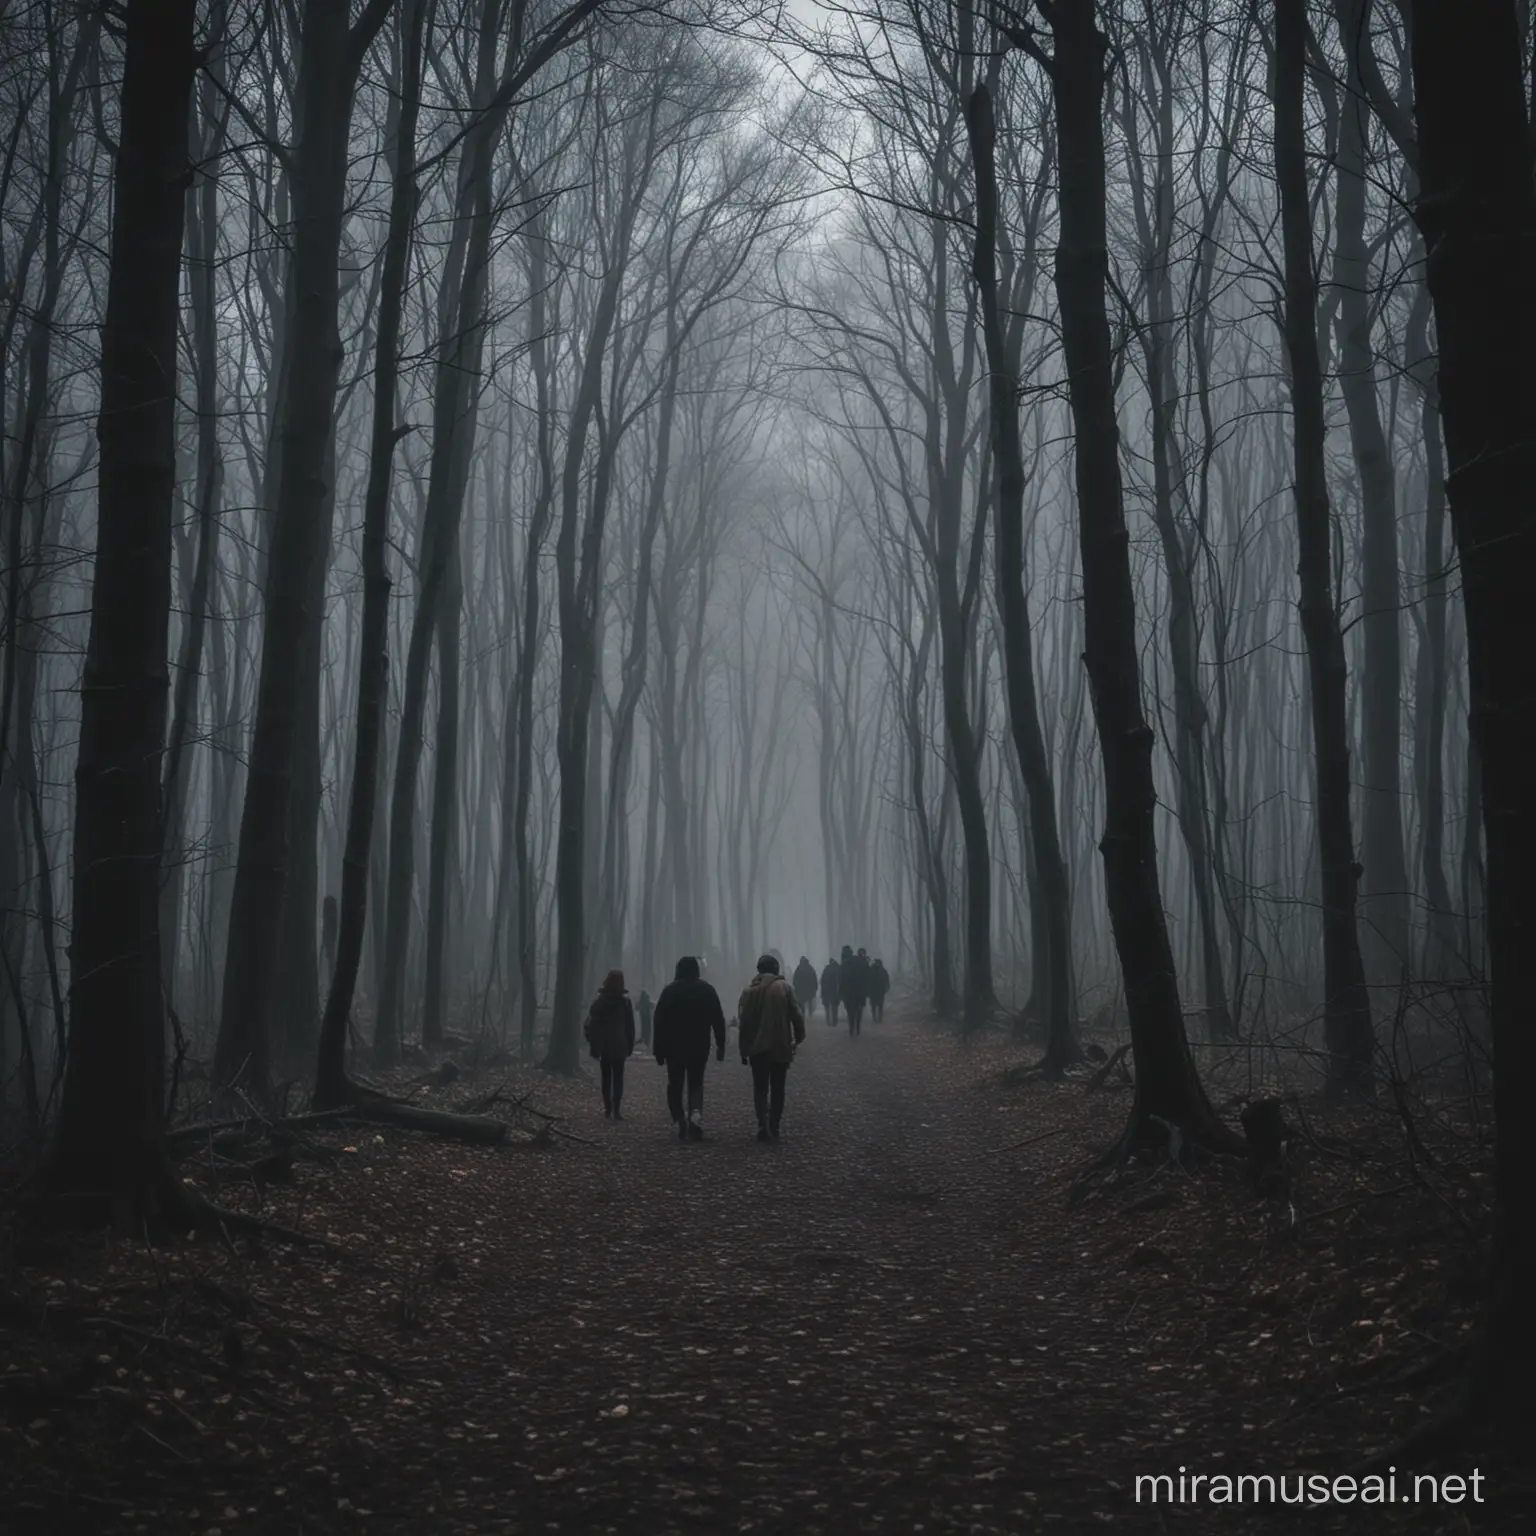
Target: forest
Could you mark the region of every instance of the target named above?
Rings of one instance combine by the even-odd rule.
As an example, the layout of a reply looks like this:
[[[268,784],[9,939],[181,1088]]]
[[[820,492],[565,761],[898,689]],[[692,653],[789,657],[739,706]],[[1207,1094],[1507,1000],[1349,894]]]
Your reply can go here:
[[[1036,1529],[1513,1531],[1536,1519],[1534,1144],[1520,1132],[1533,1061],[1536,674],[1536,10],[1524,0],[11,0],[0,5],[0,1527],[123,1530],[1031,1531]],[[1282,1477],[1316,1472],[1329,1493],[1292,1515]]]

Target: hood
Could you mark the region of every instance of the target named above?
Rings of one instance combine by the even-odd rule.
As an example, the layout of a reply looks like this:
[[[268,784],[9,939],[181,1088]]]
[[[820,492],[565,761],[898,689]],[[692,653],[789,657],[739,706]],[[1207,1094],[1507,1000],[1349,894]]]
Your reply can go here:
[[[698,958],[693,956],[685,956],[678,960],[675,969],[674,980],[692,979],[699,979],[701,973]]]

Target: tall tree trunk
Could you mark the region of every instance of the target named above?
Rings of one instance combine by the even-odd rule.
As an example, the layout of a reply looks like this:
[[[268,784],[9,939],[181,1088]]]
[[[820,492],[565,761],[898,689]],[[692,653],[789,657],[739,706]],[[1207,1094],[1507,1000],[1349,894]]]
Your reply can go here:
[[[301,677],[294,738],[289,811],[288,863],[281,922],[282,973],[274,994],[273,1043],[282,1050],[284,1071],[300,1071],[315,1052],[321,1012],[320,958],[317,933],[320,901],[319,866],[323,785],[321,726],[322,676],[325,647],[325,597],[335,509],[336,437],[334,423],[328,437],[325,460],[326,493],[321,513],[322,554],[312,563],[306,605],[304,651],[315,659]]]
[[[399,105],[391,146],[393,178],[379,299],[368,481],[365,492],[362,539],[363,607],[358,657],[357,718],[342,869],[336,960],[326,1001],[317,1057],[315,1100],[323,1108],[344,1103],[349,1091],[345,1069],[346,1036],[355,996],[366,928],[370,867],[388,691],[389,594],[388,539],[393,453],[402,431],[395,424],[402,309],[416,203],[416,135],[420,106],[422,57],[427,0],[404,0]]]
[[[173,1215],[184,1200],[164,1144],[164,1014],[158,922],[162,855],[161,772],[167,717],[172,538],[175,499],[178,324],[191,88],[195,66],[193,0],[129,0],[125,16],[125,44],[106,311],[102,334],[97,540],[77,758],[69,1056],[50,1178],[54,1191],[68,1198],[70,1216],[90,1224],[109,1213],[125,1231]]]
[[[439,610],[437,641],[439,690],[427,896],[427,917],[422,1042],[427,1050],[438,1050],[443,1043],[446,1002],[446,961],[451,899],[449,877],[456,853],[455,823],[458,799],[458,755],[460,724],[460,626],[462,607],[462,584],[457,543],[448,564]]]
[[[1233,1140],[1205,1096],[1188,1043],[1160,889],[1155,832],[1156,795],[1152,769],[1153,734],[1143,714],[1136,615],[1120,469],[1114,359],[1105,306],[1108,282],[1104,109],[1106,44],[1091,5],[1052,0],[1046,13],[1055,47],[1049,67],[1058,128],[1060,229],[1054,273],[1074,432],[1086,666],[1104,773],[1105,829],[1100,845],[1113,937],[1121,968],[1136,1065],[1135,1099],[1126,1140],[1157,1133],[1153,1116],[1182,1128],[1187,1138],[1223,1146]]]
[[[439,337],[434,378],[432,451],[420,544],[421,580],[408,640],[391,804],[384,967],[373,1045],[375,1062],[386,1069],[400,1059],[412,911],[416,896],[418,775],[425,742],[425,721],[431,653],[450,563],[454,560],[478,418],[478,384],[483,359],[491,245],[491,162],[505,116],[480,117],[466,140],[459,167],[454,232],[446,259],[438,312]],[[493,87],[497,37],[495,5],[487,0],[479,25],[476,97],[486,101]]]
[[[1448,605],[1445,471],[1435,361],[1427,335],[1431,298],[1427,286],[1420,288],[1410,317],[1406,349],[1408,369],[1420,392],[1420,431],[1425,455],[1424,596],[1423,627],[1415,664],[1415,772],[1420,814],[1420,855],[1425,895],[1429,907],[1427,947],[1423,962],[1424,975],[1439,982],[1466,976],[1466,961],[1459,960],[1453,902],[1445,866],[1445,736],[1448,688],[1447,627]]]
[[[1283,337],[1288,356],[1293,418],[1294,492],[1299,550],[1300,616],[1307,652],[1316,777],[1316,823],[1321,876],[1325,1012],[1329,1086],[1334,1091],[1370,1091],[1374,1036],[1357,929],[1356,900],[1359,873],[1352,836],[1346,659],[1334,598],[1331,559],[1332,529],[1326,476],[1323,386],[1317,339],[1317,284],[1311,240],[1312,224],[1307,187],[1304,112],[1306,23],[1305,0],[1275,0],[1274,159],[1280,196],[1284,263]]]
[[[524,1061],[532,1060],[538,1002],[537,947],[538,892],[529,829],[534,770],[533,737],[535,679],[542,646],[540,561],[554,511],[556,472],[554,455],[553,362],[550,343],[548,244],[542,219],[537,211],[529,220],[526,237],[529,268],[529,331],[530,367],[535,381],[537,485],[524,556],[523,629],[517,657],[517,712],[514,736],[517,761],[515,803],[512,813],[517,885],[514,909],[520,1002],[519,1052]]]
[[[993,105],[988,84],[978,84],[966,109],[976,179],[976,222],[974,264],[989,371],[989,405],[992,449],[996,466],[993,511],[997,600],[1004,641],[1004,666],[1010,725],[1027,798],[1032,869],[1031,914],[1038,912],[1045,945],[1033,955],[1034,974],[1042,979],[1048,1030],[1045,1068],[1054,1077],[1081,1057],[1073,1022],[1069,885],[1057,827],[1054,783],[1040,723],[1028,602],[1024,582],[1024,463],[1018,416],[1019,364],[1016,346],[1010,355],[1001,309],[997,271],[997,189]]]
[[[1530,282],[1530,253],[1536,242],[1536,210],[1519,30],[1510,0],[1469,7],[1459,0],[1412,0],[1412,59],[1423,188],[1414,214],[1424,237],[1440,352],[1439,395],[1450,475],[1446,488],[1462,574],[1473,734],[1477,743],[1487,855],[1487,932],[1495,1061],[1495,1222],[1484,1336],[1473,1380],[1473,1402],[1489,1410],[1498,1424],[1526,1439],[1536,1411],[1529,1386],[1536,1363],[1536,1228],[1529,1219],[1529,1194],[1536,1181],[1536,1145],[1525,1122],[1536,1051],[1528,1014],[1536,988],[1536,935],[1530,879],[1536,864],[1536,807],[1530,792],[1530,764],[1536,760],[1536,641],[1531,616],[1531,593],[1536,590],[1536,523],[1531,514],[1531,486],[1536,480],[1536,312]]]
[[[1207,768],[1208,711],[1200,676],[1200,623],[1194,579],[1196,546],[1188,514],[1188,470],[1177,418],[1179,390],[1175,369],[1176,310],[1173,289],[1176,130],[1171,56],[1179,44],[1176,22],[1160,24],[1148,13],[1149,38],[1141,51],[1145,91],[1150,97],[1145,145],[1136,100],[1128,95],[1124,112],[1147,301],[1145,321],[1139,328],[1149,406],[1153,479],[1151,508],[1167,581],[1168,656],[1173,684],[1173,767],[1177,820],[1189,864],[1208,1037],[1215,1042],[1234,1034],[1217,929],[1216,862],[1212,837]],[[1149,156],[1155,159],[1149,174],[1144,167]]]
[[[557,745],[560,787],[556,847],[556,899],[558,906],[554,992],[550,1038],[544,1062],[545,1069],[569,1074],[577,1070],[580,1005],[586,990],[587,935],[585,905],[589,724],[599,665],[597,608],[601,598],[603,533],[613,456],[605,437],[617,424],[600,422],[604,365],[616,320],[636,206],[634,189],[626,187],[613,238],[614,257],[601,285],[584,344],[582,368],[572,407],[561,481],[561,515],[555,550],[560,628],[560,668]],[[596,420],[600,442],[586,516],[582,515],[587,441]]]
[[[1411,960],[1409,937],[1410,885],[1404,853],[1401,770],[1402,660],[1396,494],[1393,458],[1380,416],[1371,337],[1370,266],[1365,237],[1367,128],[1370,110],[1365,84],[1352,61],[1342,95],[1336,173],[1334,280],[1339,300],[1335,327],[1340,356],[1339,374],[1361,494],[1361,535],[1363,664],[1358,693],[1362,714],[1362,784],[1360,789],[1363,945],[1370,980],[1377,985],[1397,986]],[[1360,52],[1346,44],[1345,59],[1357,62]],[[1346,26],[1350,0],[1342,0],[1340,20]]]
[[[163,979],[169,997],[176,988],[175,953],[186,884],[185,831],[189,773],[185,760],[196,711],[218,539],[223,466],[218,434],[217,321],[215,271],[218,223],[218,183],[215,175],[206,173],[188,194],[188,275],[197,413],[196,502],[196,546],[187,587],[165,768],[165,858],[172,864],[166,876],[162,910]],[[227,108],[221,100],[222,70],[217,51],[205,66],[208,75],[202,89],[196,159],[207,165],[222,152]],[[226,21],[224,4],[218,0],[208,20],[219,50]]]
[[[280,444],[281,468],[265,587],[260,676],[231,910],[215,1077],[221,1087],[241,1080],[258,1096],[269,1091],[271,1009],[280,968],[281,923],[287,882],[292,775],[306,671],[320,666],[308,619],[331,487],[325,475],[342,354],[338,324],[339,260],[354,87],[366,52],[386,14],[391,0],[371,0],[350,30],[346,7],[308,0],[302,26],[297,145],[293,158],[294,228]]]

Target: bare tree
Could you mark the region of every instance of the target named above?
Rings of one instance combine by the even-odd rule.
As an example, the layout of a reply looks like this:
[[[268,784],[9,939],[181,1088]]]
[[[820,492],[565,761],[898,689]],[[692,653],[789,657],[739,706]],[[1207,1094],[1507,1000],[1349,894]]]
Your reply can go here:
[[[1374,1035],[1356,922],[1357,866],[1352,833],[1346,657],[1334,602],[1331,554],[1331,516],[1324,455],[1325,428],[1322,375],[1317,339],[1317,288],[1306,177],[1304,107],[1306,29],[1305,0],[1275,0],[1274,152],[1281,207],[1284,254],[1283,332],[1289,364],[1293,423],[1294,493],[1299,548],[1300,614],[1307,645],[1313,741],[1316,763],[1317,832],[1321,869],[1326,1034],[1329,1051],[1329,1082],[1336,1090],[1369,1091],[1372,1082]]]
[[[128,0],[107,301],[102,337],[98,523],[76,781],[70,1049],[50,1177],[71,1219],[94,1225],[105,1215],[128,1231],[181,1216],[185,1197],[166,1156],[164,1137],[165,1022],[159,929],[162,840],[161,767],[167,719],[172,540],[175,488],[175,390],[190,96],[196,61],[193,0]]]
[[[1529,792],[1529,766],[1536,753],[1536,644],[1532,643],[1529,595],[1536,583],[1536,527],[1530,515],[1530,487],[1536,468],[1536,381],[1528,367],[1536,332],[1526,268],[1536,225],[1536,193],[1531,186],[1523,46],[1514,8],[1507,0],[1470,10],[1449,0],[1412,0],[1412,67],[1421,185],[1415,213],[1428,253],[1427,273],[1440,349],[1439,392],[1449,474],[1447,493],[1462,573],[1471,690],[1488,858],[1487,883],[1491,1008],[1496,1059],[1495,1223],[1484,1333],[1468,1401],[1510,1430],[1531,1424],[1530,1371],[1536,1359],[1536,1318],[1525,1301],[1536,1282],[1536,1236],[1524,1209],[1532,1177],[1532,1144],[1521,1119],[1533,1048],[1527,1013],[1536,983],[1529,873],[1536,856],[1536,810]]]

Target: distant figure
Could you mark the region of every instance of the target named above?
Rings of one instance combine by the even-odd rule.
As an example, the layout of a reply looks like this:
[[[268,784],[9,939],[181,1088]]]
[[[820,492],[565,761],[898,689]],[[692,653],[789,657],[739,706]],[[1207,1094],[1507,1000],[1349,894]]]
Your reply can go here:
[[[600,1061],[602,1095],[605,1118],[622,1119],[621,1109],[625,1061],[633,1053],[636,1033],[634,1007],[626,992],[623,973],[610,969],[589,1009],[584,1025],[584,1033],[592,1056]]]
[[[890,977],[881,959],[877,957],[872,963],[869,974],[869,996],[872,1021],[879,1022],[883,1020],[883,1008],[885,999],[890,987]]]
[[[724,1059],[726,1028],[723,1010],[714,987],[700,978],[700,960],[689,955],[677,961],[674,980],[663,989],[654,1006],[654,1058],[668,1070],[667,1102],[672,1121],[677,1126],[679,1140],[702,1140],[703,1080],[713,1034],[718,1061]]]
[[[845,950],[845,957],[840,968],[840,993],[846,1012],[850,1037],[858,1037],[861,1033],[862,1018],[869,991],[869,963],[866,952],[862,949],[855,955]]]
[[[778,1142],[783,1114],[788,1068],[805,1036],[805,1018],[792,986],[779,972],[779,961],[769,953],[757,960],[758,973],[741,995],[738,1005],[740,1051],[743,1063],[751,1066],[759,1142]]]
[[[820,978],[820,992],[828,1017],[827,1022],[830,1027],[836,1027],[840,995],[840,971],[837,961],[831,958],[823,969]]]
[[[802,954],[793,975],[793,984],[796,995],[808,1017],[814,1016],[818,982],[817,974],[814,967],[806,956]]]
[[[652,1040],[652,1023],[654,1004],[648,992],[642,988],[636,1003],[640,1026],[640,1039],[643,1046],[650,1047]]]

